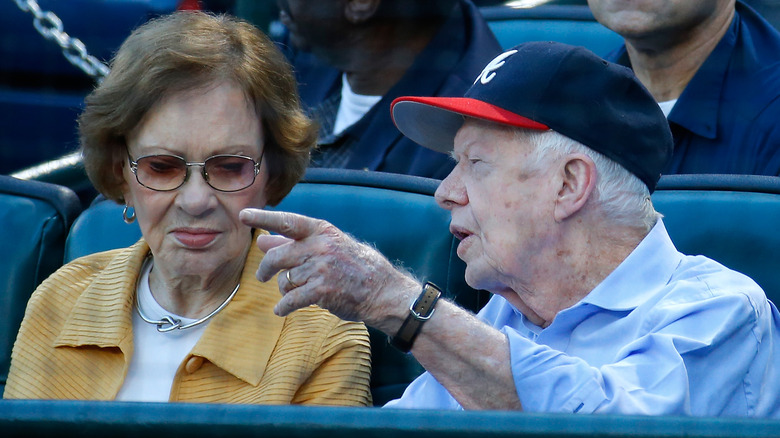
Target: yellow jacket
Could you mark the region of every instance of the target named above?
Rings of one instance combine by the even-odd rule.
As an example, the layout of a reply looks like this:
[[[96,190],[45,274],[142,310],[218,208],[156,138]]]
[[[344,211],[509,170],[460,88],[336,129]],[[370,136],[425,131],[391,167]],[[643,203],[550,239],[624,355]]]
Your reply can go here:
[[[337,405],[371,406],[370,383],[371,360],[368,334],[364,324],[343,321],[324,310],[314,306],[299,310],[284,318],[275,316],[271,310],[280,297],[276,279],[261,284],[254,275],[263,253],[252,244],[241,278],[241,285],[232,302],[212,319],[202,336],[177,370],[169,401],[225,403]],[[64,266],[42,283],[31,297],[14,347],[4,398],[111,400],[115,398],[125,378],[133,351],[132,316],[136,283],[143,262],[150,249],[142,239],[131,247],[86,256]]]

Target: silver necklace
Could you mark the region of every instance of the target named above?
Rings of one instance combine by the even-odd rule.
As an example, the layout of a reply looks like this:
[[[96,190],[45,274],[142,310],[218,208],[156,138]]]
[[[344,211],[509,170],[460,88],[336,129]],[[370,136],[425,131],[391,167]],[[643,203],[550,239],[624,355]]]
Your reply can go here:
[[[224,308],[230,302],[237,292],[240,286],[240,281],[232,292],[222,304],[208,315],[190,323],[181,325],[181,319],[177,319],[167,315],[160,320],[152,320],[142,313],[140,302],[139,293],[136,293],[136,306],[137,312],[143,321],[157,326],[157,331],[163,333],[175,330],[184,330],[196,326],[205,322],[211,318]]]

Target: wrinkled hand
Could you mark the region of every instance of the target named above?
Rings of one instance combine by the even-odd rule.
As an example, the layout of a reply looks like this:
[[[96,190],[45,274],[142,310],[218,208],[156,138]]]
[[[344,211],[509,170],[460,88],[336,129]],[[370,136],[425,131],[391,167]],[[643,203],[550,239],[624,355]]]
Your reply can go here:
[[[283,296],[274,309],[277,315],[284,316],[297,309],[315,304],[346,320],[363,321],[381,330],[394,333],[408,312],[408,307],[421,287],[417,281],[396,269],[383,255],[370,246],[357,241],[328,222],[292,213],[252,209],[244,209],[240,214],[240,219],[245,225],[280,234],[276,235],[262,235],[257,238],[257,246],[266,253],[258,268],[256,275],[260,281],[267,281],[280,271],[289,270],[289,276],[285,273],[278,276],[279,288]]]

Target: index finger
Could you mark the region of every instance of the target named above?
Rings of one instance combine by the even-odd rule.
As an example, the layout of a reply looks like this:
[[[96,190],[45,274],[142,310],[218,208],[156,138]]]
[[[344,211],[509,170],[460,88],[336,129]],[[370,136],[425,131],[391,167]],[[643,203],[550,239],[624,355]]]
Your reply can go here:
[[[317,233],[320,220],[289,212],[273,211],[251,208],[245,208],[239,214],[239,218],[245,225],[270,231],[295,240],[300,240]]]

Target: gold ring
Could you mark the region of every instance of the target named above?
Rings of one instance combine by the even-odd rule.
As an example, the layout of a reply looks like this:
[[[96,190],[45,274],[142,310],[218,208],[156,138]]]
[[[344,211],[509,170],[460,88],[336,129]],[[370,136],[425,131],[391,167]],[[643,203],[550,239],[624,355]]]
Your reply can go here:
[[[299,287],[296,283],[292,281],[290,274],[290,270],[287,270],[285,275],[288,282],[292,287],[294,289],[298,287]]]

